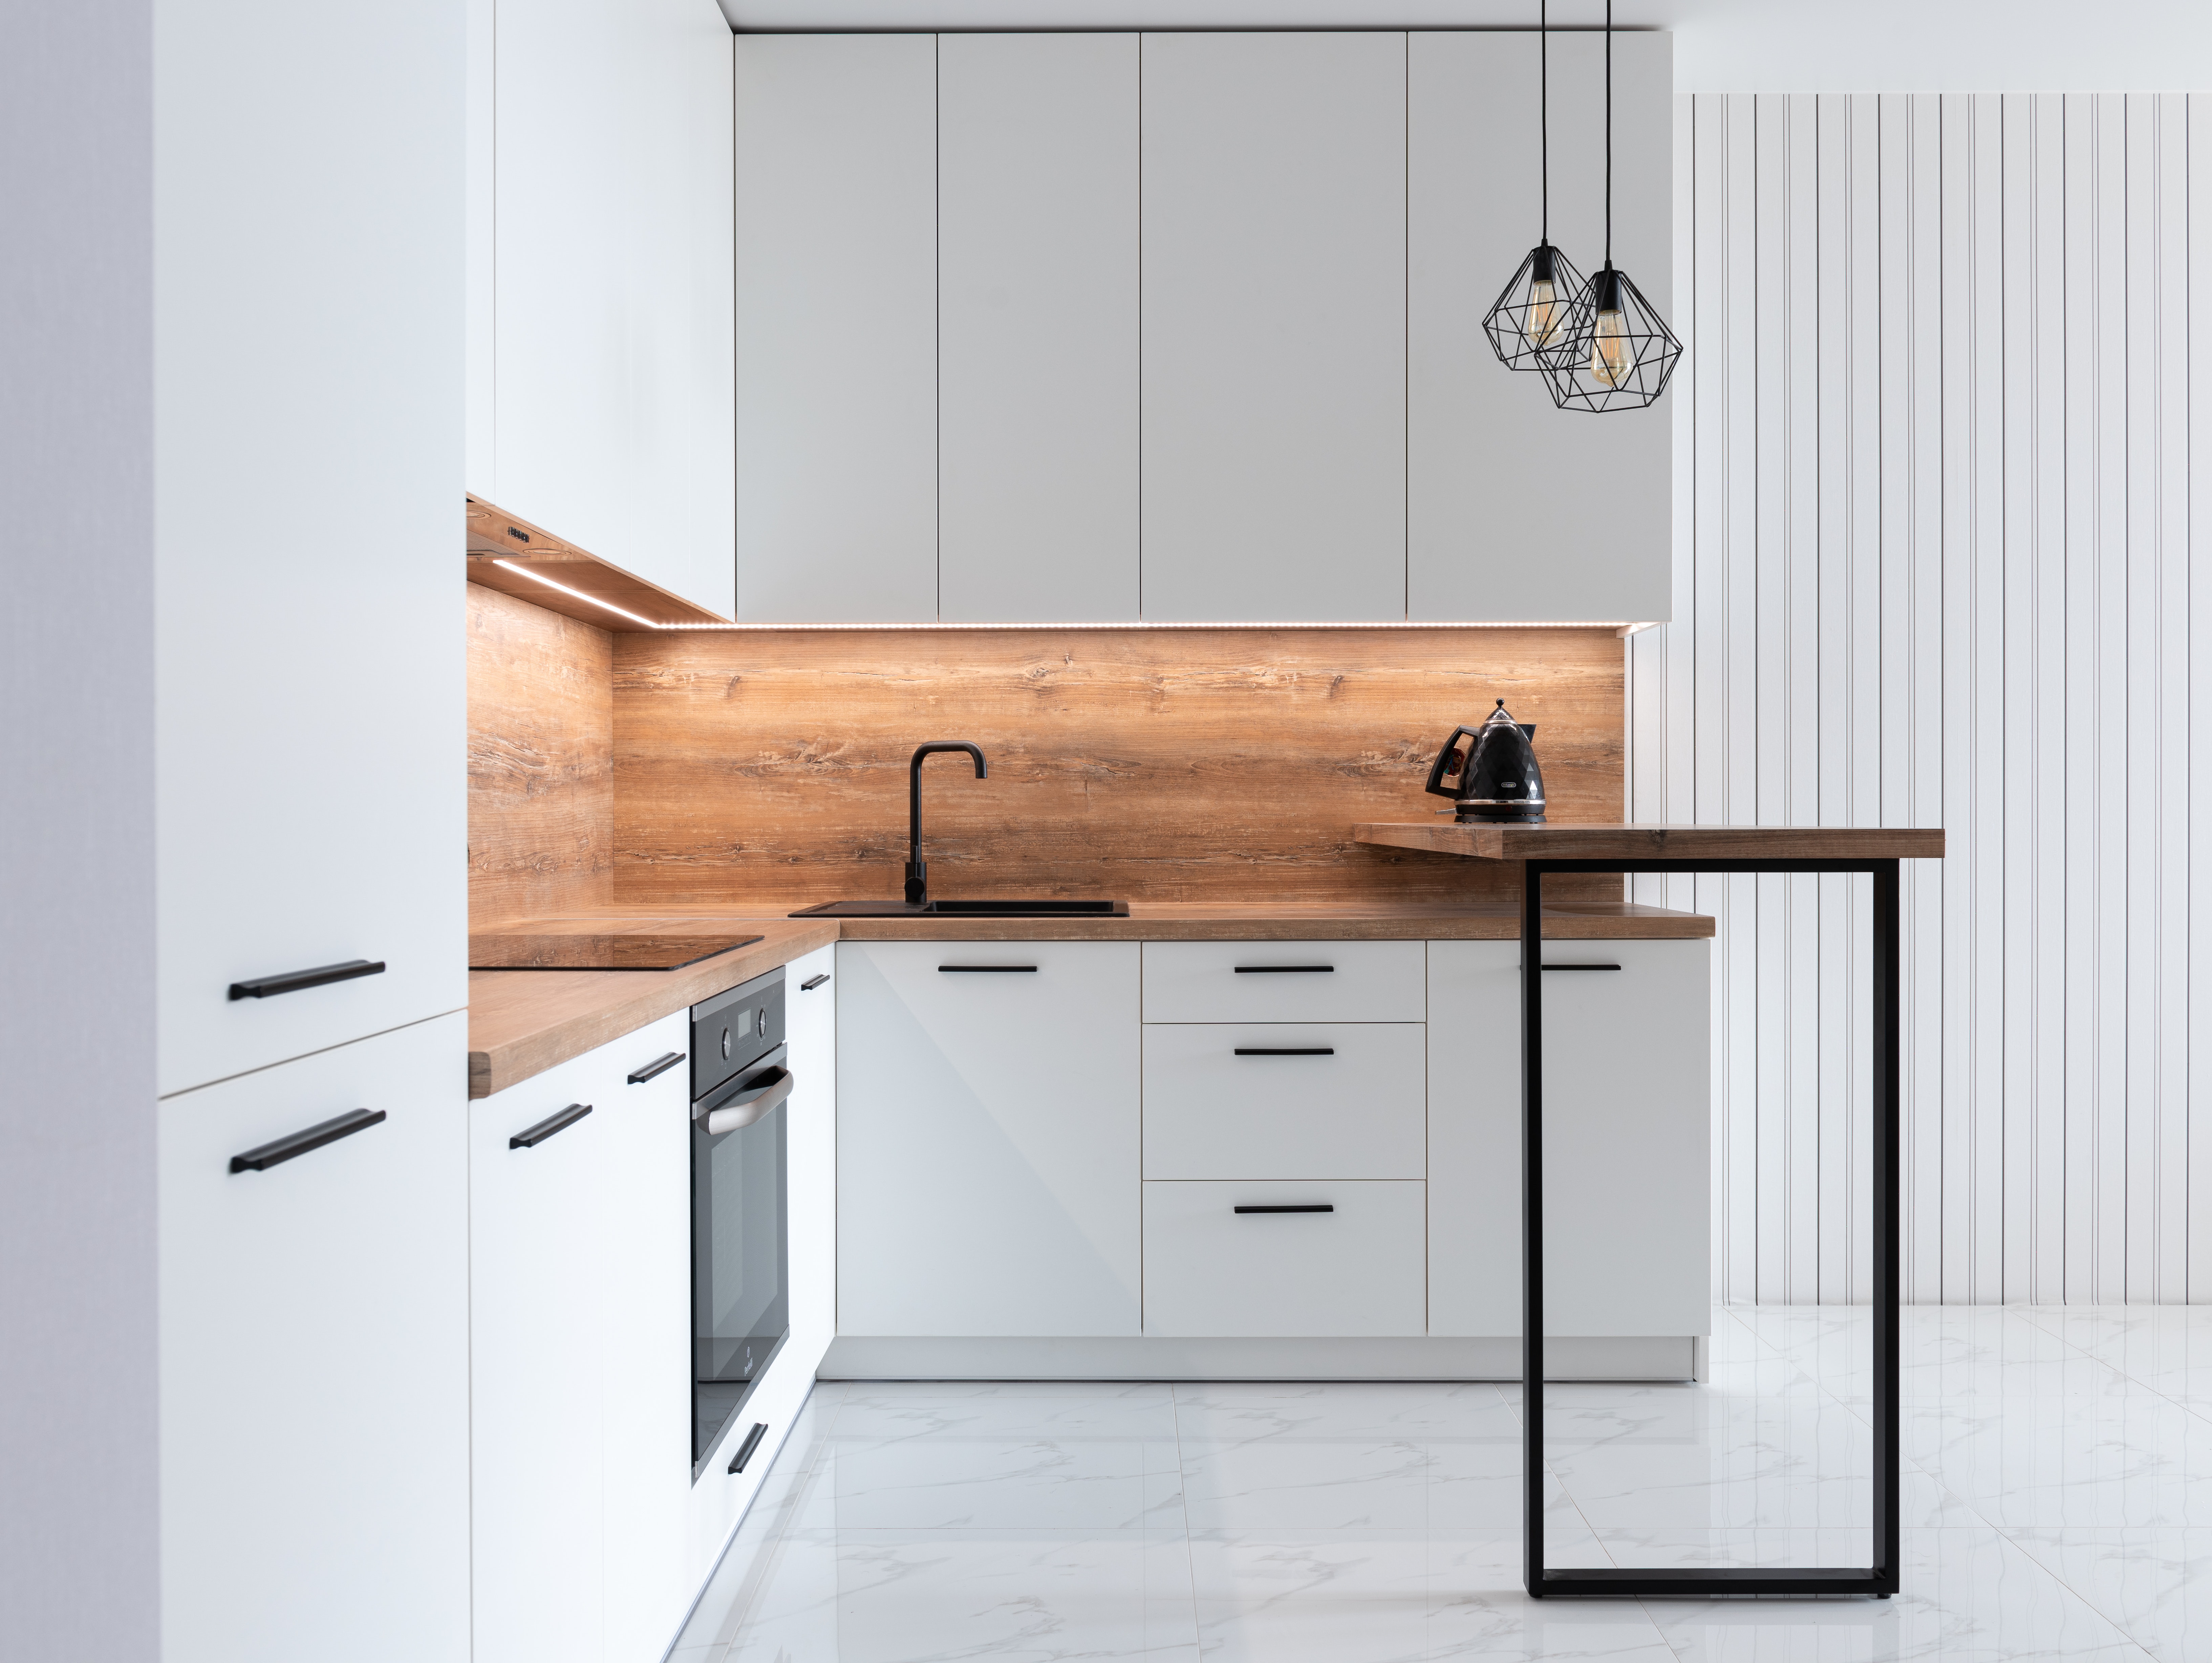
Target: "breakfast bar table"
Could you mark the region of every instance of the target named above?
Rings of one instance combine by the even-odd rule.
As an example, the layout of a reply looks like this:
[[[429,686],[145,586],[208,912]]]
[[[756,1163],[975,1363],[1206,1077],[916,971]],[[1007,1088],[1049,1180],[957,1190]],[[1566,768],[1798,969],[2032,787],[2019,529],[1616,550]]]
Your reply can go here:
[[[1862,1594],[1886,1598],[1898,1591],[1899,1574],[1899,860],[1942,858],[1942,829],[1664,826],[1658,824],[1358,823],[1353,835],[1359,842],[1478,859],[1522,861],[1522,962],[1524,1581],[1530,1597]],[[1669,874],[1864,873],[1873,877],[1874,1286],[1874,1551],[1872,1566],[1690,1569],[1547,1569],[1543,1563],[1542,968],[1540,930],[1542,880],[1551,873]]]

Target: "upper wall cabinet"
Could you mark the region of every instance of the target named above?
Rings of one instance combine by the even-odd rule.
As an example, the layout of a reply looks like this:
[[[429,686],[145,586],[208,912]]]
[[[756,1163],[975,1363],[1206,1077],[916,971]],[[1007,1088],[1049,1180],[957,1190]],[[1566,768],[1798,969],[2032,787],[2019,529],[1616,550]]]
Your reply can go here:
[[[1661,621],[1670,616],[1670,398],[1644,410],[1595,414],[1555,410],[1540,374],[1509,372],[1495,357],[1482,327],[1484,315],[1539,236],[1543,220],[1538,37],[1532,33],[1414,33],[1408,58],[1407,616],[1421,621]],[[1672,322],[1671,35],[1650,32],[1614,35],[1613,259]],[[1604,36],[1556,33],[1550,45],[1550,240],[1588,274],[1605,261]]]
[[[1406,36],[1377,33],[1146,34],[1143,42],[1143,616],[1161,620],[1393,621],[1405,617]]]
[[[947,622],[1091,622],[1138,617],[1139,42],[1135,34],[945,34],[938,45],[939,474],[939,616]]]
[[[733,598],[732,34],[714,0],[473,0],[469,490],[687,599],[727,616]]]
[[[938,618],[937,134],[935,37],[929,34],[746,35],[737,39],[736,197],[737,617],[765,622],[927,622]]]

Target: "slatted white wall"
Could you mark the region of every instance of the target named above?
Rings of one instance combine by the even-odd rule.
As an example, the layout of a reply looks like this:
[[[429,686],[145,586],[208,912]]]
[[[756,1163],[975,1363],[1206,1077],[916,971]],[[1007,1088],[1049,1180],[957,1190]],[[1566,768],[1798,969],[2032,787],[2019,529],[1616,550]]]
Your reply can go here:
[[[1631,640],[1630,804],[1639,820],[1946,826],[1950,859],[1905,865],[1904,1286],[1911,1301],[2212,1301],[2212,96],[2172,94],[1681,95],[1676,100],[1676,311],[1690,353],[1675,390],[1675,622]],[[1716,913],[1716,1285],[1726,1298],[1860,1302],[1869,1296],[1867,879],[1638,879],[1638,897]]]

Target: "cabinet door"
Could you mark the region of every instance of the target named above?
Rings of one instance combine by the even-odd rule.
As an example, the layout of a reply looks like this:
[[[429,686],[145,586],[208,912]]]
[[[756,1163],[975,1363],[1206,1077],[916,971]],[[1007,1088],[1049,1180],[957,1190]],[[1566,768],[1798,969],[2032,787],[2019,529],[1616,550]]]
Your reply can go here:
[[[933,35],[864,34],[746,34],[736,38],[736,388],[738,614],[747,622],[932,622],[937,617],[936,40]]]
[[[1406,36],[1383,33],[1147,33],[1142,39],[1142,612],[1147,620],[1376,621],[1405,617]]]
[[[1497,360],[1481,326],[1485,313],[1540,234],[1538,37],[1532,33],[1413,33],[1408,47],[1407,616],[1430,621],[1662,621],[1670,616],[1671,393],[1644,410],[1607,412],[1602,420],[1553,408],[1540,374],[1510,372]],[[1671,34],[1645,32],[1613,36],[1614,139],[1612,244],[1615,262],[1670,320],[1672,213]],[[1603,36],[1555,33],[1550,43],[1551,240],[1587,274],[1604,261]]]
[[[465,1662],[469,1656],[469,1483],[465,1021],[454,1014],[173,1097],[158,1106],[163,1656],[171,1663]],[[386,1120],[263,1170],[230,1171],[231,1157],[365,1107]]]
[[[1675,1336],[1706,1333],[1710,1322],[1710,1000],[1708,948],[1705,941],[1547,941],[1545,962],[1617,965],[1619,969],[1547,974],[1544,986],[1546,1331],[1562,1336]],[[1515,1335],[1520,1332],[1520,1089],[1516,1044],[1474,1046],[1468,1036],[1517,1018],[1519,944],[1510,941],[1430,943],[1430,1332],[1442,1334]]]
[[[715,613],[729,616],[734,595],[732,287],[732,37],[714,0],[498,0],[495,46],[493,463],[489,482],[476,484],[491,501]]]
[[[604,1061],[594,1117],[599,1149],[601,1304],[594,1349],[600,1368],[605,1659],[613,1663],[660,1656],[680,1626],[696,1584],[686,1575],[685,1532],[690,1474],[690,1296],[689,1069],[680,1064],[635,1084],[628,1077],[668,1053],[689,1050],[689,1013],[678,1012],[592,1053]]]
[[[451,1011],[465,1004],[464,661],[457,618],[463,369],[463,16],[459,7],[401,6],[343,37],[319,8],[243,5],[165,9],[155,20],[155,468],[160,1089],[169,1094]],[[384,974],[266,999],[228,1000],[231,983],[353,959],[386,962]]]
[[[948,33],[939,39],[939,144],[940,617],[948,622],[1127,622],[1138,617],[1138,36],[1066,33],[1029,34]]]
[[[605,1644],[602,1363],[605,1349],[603,1259],[608,1169],[619,1148],[620,1092],[629,1089],[597,1051],[472,1104],[468,1112],[474,1663],[599,1663]],[[574,1103],[593,1112],[528,1148],[514,1144]]]
[[[839,947],[839,1332],[850,1334],[975,1336],[1133,1335],[1139,1332],[1140,1192],[1139,946],[1120,943],[842,944]]]

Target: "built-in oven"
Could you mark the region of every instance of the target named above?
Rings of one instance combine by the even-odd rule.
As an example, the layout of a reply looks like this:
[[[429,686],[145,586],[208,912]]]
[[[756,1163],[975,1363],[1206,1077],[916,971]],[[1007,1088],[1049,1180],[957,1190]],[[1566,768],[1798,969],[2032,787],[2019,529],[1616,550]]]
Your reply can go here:
[[[784,971],[779,968],[691,1007],[692,1108],[691,1132],[694,1478],[789,1334],[787,1101],[794,1083],[786,1061]]]

